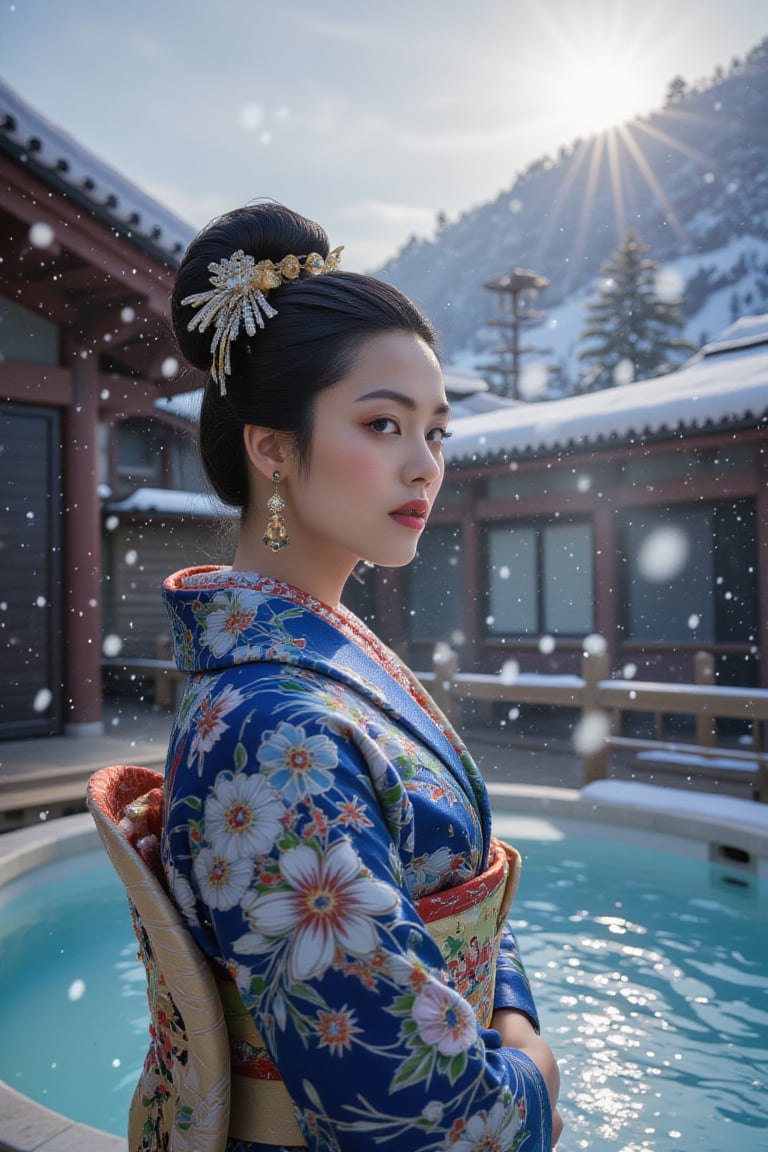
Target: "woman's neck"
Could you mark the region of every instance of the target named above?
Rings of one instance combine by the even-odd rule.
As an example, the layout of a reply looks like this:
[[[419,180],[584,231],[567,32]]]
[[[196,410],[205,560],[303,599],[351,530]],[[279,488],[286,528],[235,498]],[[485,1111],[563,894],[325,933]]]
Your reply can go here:
[[[275,553],[264,544],[260,535],[251,531],[244,525],[240,533],[232,568],[237,571],[254,572],[291,585],[333,608],[338,606],[344,586],[356,563],[354,558],[317,555],[316,550],[310,558],[300,544],[290,543]]]

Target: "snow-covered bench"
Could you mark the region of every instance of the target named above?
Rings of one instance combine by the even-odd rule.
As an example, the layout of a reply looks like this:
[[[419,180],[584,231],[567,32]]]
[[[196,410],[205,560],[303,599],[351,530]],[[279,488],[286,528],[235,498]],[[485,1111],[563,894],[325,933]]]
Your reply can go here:
[[[636,753],[631,762],[631,766],[635,773],[650,774],[655,772],[679,776],[707,778],[712,780],[734,782],[751,789],[752,799],[768,802],[768,757],[760,754],[697,746],[673,745],[664,745],[656,749],[645,749]]]

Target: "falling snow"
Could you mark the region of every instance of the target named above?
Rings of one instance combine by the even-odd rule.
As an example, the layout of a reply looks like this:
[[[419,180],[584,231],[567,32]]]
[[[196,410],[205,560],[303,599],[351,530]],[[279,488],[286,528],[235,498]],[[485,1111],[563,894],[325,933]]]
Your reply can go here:
[[[41,249],[47,249],[53,244],[55,237],[54,229],[47,223],[43,222],[36,222],[29,228],[29,241],[32,246]]]
[[[102,642],[102,652],[107,657],[115,657],[119,655],[123,647],[123,643],[120,637],[115,634],[110,634],[105,636]]]
[[[604,712],[587,712],[577,724],[574,729],[572,740],[574,751],[581,756],[589,756],[594,755],[602,749],[610,732],[610,717]]]
[[[658,527],[647,534],[640,546],[637,557],[638,570],[642,577],[652,583],[666,583],[681,575],[687,563],[690,551],[690,542],[686,533],[680,528],[668,525]]]

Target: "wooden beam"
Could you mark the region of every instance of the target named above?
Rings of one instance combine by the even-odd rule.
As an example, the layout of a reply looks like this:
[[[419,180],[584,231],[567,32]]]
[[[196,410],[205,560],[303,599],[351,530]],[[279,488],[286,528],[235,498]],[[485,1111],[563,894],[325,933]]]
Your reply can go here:
[[[125,288],[132,297],[138,293],[147,303],[151,310],[160,316],[166,316],[168,297],[174,274],[173,270],[154,260],[136,246],[112,231],[102,222],[94,218],[68,198],[51,192],[42,182],[8,158],[0,156],[0,177],[3,181],[4,209],[29,226],[36,223],[47,223],[52,229],[56,240],[64,248],[78,255],[83,262]]]
[[[28,404],[37,404],[49,406],[66,407],[72,403],[72,373],[70,369],[52,365],[38,364],[8,360],[0,362],[0,399]]]

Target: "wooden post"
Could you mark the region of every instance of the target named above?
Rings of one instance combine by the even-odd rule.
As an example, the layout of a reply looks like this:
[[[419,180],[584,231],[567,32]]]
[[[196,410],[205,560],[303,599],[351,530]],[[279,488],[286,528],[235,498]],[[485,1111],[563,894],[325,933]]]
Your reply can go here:
[[[441,644],[434,649],[432,665],[435,677],[431,694],[436,704],[446,717],[451,725],[456,727],[459,721],[459,709],[458,702],[455,697],[455,687],[454,678],[458,670],[458,654],[447,646]]]
[[[583,724],[586,718],[597,713],[603,713],[607,719],[607,734],[606,739],[600,748],[584,755],[584,784],[607,777],[610,764],[610,746],[607,741],[612,729],[612,714],[601,709],[599,701],[599,682],[608,678],[610,667],[608,652],[597,654],[584,654],[582,658],[581,672],[584,683],[581,720]]]
[[[707,712],[705,706],[701,711],[697,710],[695,715],[696,737],[696,742],[699,746],[714,747],[716,742],[716,719]],[[699,651],[694,654],[694,680],[697,685],[715,685],[715,659],[712,653],[705,651]]]
[[[64,627],[65,649],[65,731],[72,735],[99,735],[103,730],[101,699],[101,543],[98,490],[98,420],[99,386],[97,358],[93,350],[71,344],[68,351],[72,369],[72,402],[66,410],[64,424],[64,480],[65,610]]]

